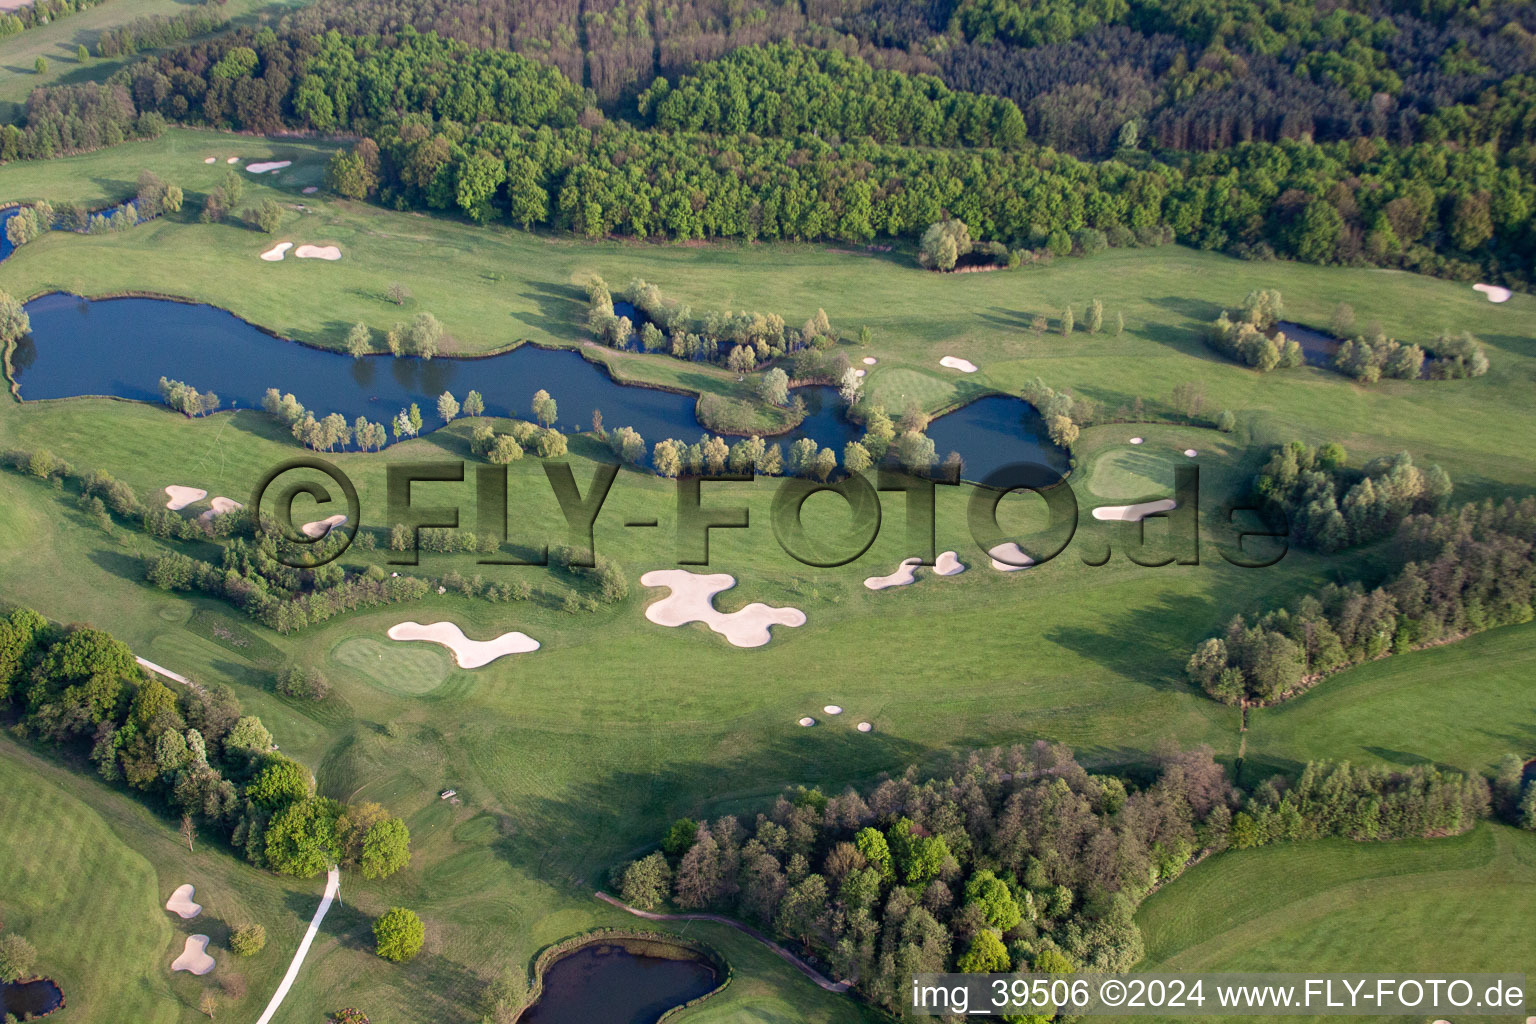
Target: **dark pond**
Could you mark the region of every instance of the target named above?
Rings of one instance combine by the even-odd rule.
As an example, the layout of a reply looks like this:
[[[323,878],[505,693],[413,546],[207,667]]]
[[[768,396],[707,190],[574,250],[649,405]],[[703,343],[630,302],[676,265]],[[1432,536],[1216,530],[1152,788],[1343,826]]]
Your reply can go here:
[[[63,1005],[63,994],[58,985],[48,978],[20,983],[0,985],[0,1017],[9,1014],[21,1019],[38,1018],[51,1013]]]
[[[14,207],[0,211],[0,261],[10,256],[14,248],[6,233],[9,220],[20,211],[20,207]]]
[[[1331,367],[1333,359],[1341,344],[1341,339],[1294,322],[1278,321],[1275,327],[1289,339],[1297,341],[1303,352],[1306,365],[1326,368]]]
[[[386,424],[404,407],[417,402],[427,431],[443,425],[436,411],[436,396],[450,390],[461,402],[470,389],[480,390],[490,414],[529,417],[532,393],[543,387],[556,399],[561,430],[590,430],[593,410],[601,410],[606,427],[632,426],[651,444],[668,437],[693,442],[705,431],[696,416],[694,396],[619,383],[575,352],[526,346],[480,359],[440,358],[428,361],[380,356],[358,359],[276,338],[218,308],[141,297],[91,301],[56,292],[27,303],[33,334],[19,342],[12,358],[21,397],[26,401],[98,394],[157,403],[159,377],[166,376],[219,395],[223,408],[258,408],[268,387],[292,393],[318,416],[339,411],[351,421],[360,416]],[[933,421],[929,431],[940,457],[955,449],[966,459],[967,478],[978,479],[992,467],[1016,460],[1044,461],[1063,469],[1065,455],[1044,439],[1043,425],[1032,407],[1018,399],[994,395]],[[837,451],[863,432],[843,417],[844,405],[834,388],[819,385],[794,390],[807,404],[807,417],[795,431],[769,439],[787,446],[802,436]]]
[[[1528,785],[1536,783],[1536,759],[1525,765],[1522,777],[1522,786]]]
[[[637,954],[613,944],[596,943],[582,947],[556,962],[545,972],[543,992],[538,1001],[519,1019],[524,1024],[589,1024],[599,1021],[609,1024],[653,1024],[668,1010],[711,992],[719,983],[714,967],[699,959],[673,959]]]

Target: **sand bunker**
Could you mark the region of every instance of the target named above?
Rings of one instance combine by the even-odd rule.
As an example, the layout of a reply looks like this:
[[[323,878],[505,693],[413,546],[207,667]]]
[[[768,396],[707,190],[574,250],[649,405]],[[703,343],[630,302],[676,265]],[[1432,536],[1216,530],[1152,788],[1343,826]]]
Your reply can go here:
[[[341,252],[337,246],[317,246],[305,244],[298,247],[295,251],[295,257],[302,259],[318,259],[334,261],[341,259]]]
[[[939,576],[952,576],[964,572],[967,567],[959,561],[956,551],[946,551],[939,554],[936,559],[934,569]]]
[[[1490,302],[1499,303],[1505,302],[1512,296],[1512,292],[1507,288],[1481,283],[1473,285],[1474,290],[1485,294]]]
[[[1197,450],[1193,449],[1185,449],[1184,451],[1185,457],[1195,458],[1198,454]]]
[[[301,528],[301,532],[313,539],[318,539],[326,535],[336,527],[346,522],[347,518],[344,514],[337,514],[322,520],[304,524]]]
[[[307,195],[316,194],[319,190],[318,186],[307,186],[301,190],[302,194]]]
[[[243,504],[223,496],[216,496],[211,501],[211,508],[200,515],[199,520],[210,521],[214,516],[226,514],[244,508]]]
[[[752,603],[735,612],[727,614],[717,611],[712,603],[714,595],[735,586],[736,579],[728,574],[697,574],[684,570],[652,570],[641,577],[640,584],[650,587],[667,587],[672,591],[668,596],[651,604],[645,611],[646,618],[659,625],[674,627],[701,621],[711,630],[725,637],[733,646],[751,648],[763,646],[771,640],[770,625],[797,627],[806,623],[806,616],[801,610],[792,607],[774,608],[762,603]]]
[[[834,716],[841,714],[843,710],[841,706],[835,705],[826,705],[823,709],[824,713]]]
[[[207,935],[193,935],[186,938],[183,951],[172,964],[172,971],[185,971],[201,977],[209,973],[215,968],[215,960],[205,952],[210,940]]]
[[[956,357],[947,356],[940,359],[940,365],[945,367],[959,370],[968,373],[973,373],[977,371],[977,367],[970,361]]]
[[[509,654],[532,653],[540,648],[539,642],[521,632],[506,632],[490,641],[475,641],[467,638],[459,626],[451,622],[439,622],[428,625],[407,621],[392,627],[387,631],[388,638],[399,641],[429,641],[446,647],[452,652],[459,667],[466,669],[479,668]]]
[[[865,587],[873,591],[883,590],[889,587],[911,585],[915,580],[915,570],[922,562],[921,558],[914,557],[903,560],[892,574],[885,576],[881,576],[866,578],[864,582]]]
[[[798,720],[798,724],[802,727],[810,727],[815,725],[816,723],[815,719],[810,717],[803,717]]]
[[[873,729],[872,724],[866,721],[858,723],[857,730],[862,733],[870,733]]]
[[[1151,514],[1170,511],[1178,507],[1175,499],[1159,499],[1132,505],[1102,507],[1093,510],[1093,518],[1103,521],[1138,521]]]
[[[204,160],[204,164],[212,164],[216,163],[217,157],[209,157]]]
[[[1143,443],[1144,439],[1138,436],[1130,438],[1130,443],[1134,445],[1139,445]]]
[[[282,261],[287,251],[293,247],[293,243],[289,242],[281,242],[260,254],[260,258],[264,261],[273,262]]]
[[[174,891],[165,905],[166,910],[175,913],[184,920],[189,920],[198,916],[203,909],[201,905],[194,902],[193,897],[196,889],[190,884],[183,884]]]
[[[864,357],[862,361],[865,365],[874,365],[878,362],[877,358],[873,357]]]
[[[260,174],[281,169],[290,166],[292,162],[287,160],[276,161],[253,163],[246,166],[245,170],[250,173],[255,174]]]
[[[205,498],[207,494],[206,490],[175,485],[168,485],[163,489],[170,499],[166,502],[166,508],[174,511],[182,509]]]
[[[1034,560],[1029,556],[1014,542],[1007,542],[996,546],[989,550],[991,565],[994,570],[1005,572],[1012,572],[1027,568],[1034,564]]]
[[[226,163],[229,164],[234,164],[239,162],[240,158],[237,156],[234,156],[227,158]]]
[[[855,372],[855,376],[861,378],[865,376],[867,371],[858,368]]]

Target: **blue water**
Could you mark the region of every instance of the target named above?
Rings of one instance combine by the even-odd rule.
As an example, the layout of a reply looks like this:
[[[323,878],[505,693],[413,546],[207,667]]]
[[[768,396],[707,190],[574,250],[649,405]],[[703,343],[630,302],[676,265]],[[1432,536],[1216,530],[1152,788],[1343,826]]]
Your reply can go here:
[[[692,443],[703,433],[693,396],[619,383],[574,351],[542,349],[530,344],[490,357],[420,359],[373,356],[360,359],[279,339],[218,308],[146,298],[89,300],[56,292],[27,303],[33,334],[19,343],[12,357],[21,398],[28,401],[96,394],[158,403],[158,381],[162,375],[219,395],[223,408],[258,408],[268,387],[291,393],[318,416],[339,411],[351,421],[360,416],[386,424],[413,401],[419,406],[426,431],[440,426],[435,397],[449,390],[461,403],[470,389],[481,391],[489,414],[530,418],[532,393],[545,388],[557,401],[560,430],[589,431],[594,410],[601,410],[605,427],[631,426],[650,444],[669,437]],[[978,479],[996,466],[1025,459],[1064,466],[1064,454],[1043,440],[1043,427],[1032,407],[1016,398],[993,395],[934,421],[929,432],[941,457],[954,448],[965,458],[967,479]],[[807,404],[807,417],[795,431],[768,439],[786,446],[802,436],[838,451],[863,431],[844,418],[844,404],[833,387],[817,386],[794,390]]]
[[[11,1015],[23,1020],[42,1018],[59,1009],[64,1001],[62,991],[54,981],[47,979],[0,985],[0,1016]]]
[[[9,220],[19,212],[20,207],[13,207],[0,212],[0,262],[9,257],[15,248],[10,241],[6,233]]]

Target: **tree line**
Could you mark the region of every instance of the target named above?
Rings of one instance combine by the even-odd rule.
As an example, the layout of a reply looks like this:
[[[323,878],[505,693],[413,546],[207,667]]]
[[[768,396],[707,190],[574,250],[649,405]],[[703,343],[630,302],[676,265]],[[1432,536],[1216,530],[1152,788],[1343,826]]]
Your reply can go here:
[[[1401,568],[1374,588],[1360,581],[1329,585],[1291,605],[1263,613],[1251,623],[1242,615],[1234,617],[1220,635],[1201,641],[1185,667],[1190,681],[1221,702],[1246,706],[1274,704],[1299,694],[1327,676],[1358,663],[1464,637],[1490,628],[1531,620],[1536,592],[1536,543],[1536,499],[1475,502],[1446,513],[1408,515],[1394,539]]]
[[[16,608],[0,620],[0,713],[13,720],[19,734],[87,755],[104,781],[123,785],[182,815],[184,839],[201,827],[241,850],[252,864],[299,877],[310,877],[332,864],[356,865],[367,878],[384,878],[410,863],[409,832],[404,823],[375,802],[349,806],[315,795],[313,777],[303,765],[275,751],[272,735],[257,717],[245,715],[229,687],[192,684],[174,691],[138,666],[130,649],[110,634],[85,625],[55,625],[28,608]]]
[[[11,8],[0,16],[0,38],[10,36],[31,28],[51,23],[76,12],[90,9],[108,0],[32,0]]]
[[[1536,183],[1491,151],[1358,139],[1348,143],[1246,143],[1211,155],[1086,162],[1029,145],[1001,151],[883,145],[869,140],[828,141],[809,132],[779,137],[642,128],[601,118],[575,86],[518,55],[401,32],[390,47],[372,37],[288,36],[242,29],[138,63],[95,93],[33,99],[42,119],[8,135],[18,156],[58,153],[70,138],[137,131],[139,118],[170,119],[247,130],[350,127],[371,132],[353,155],[339,159],[331,182],[343,194],[531,226],[547,225],[593,237],[609,233],[676,238],[833,239],[863,243],[878,235],[915,236],[947,217],[963,220],[977,238],[1038,249],[1055,232],[1165,229],[1188,244],[1259,258],[1281,255],[1319,263],[1370,263],[1463,278],[1486,273],[1523,281],[1536,251],[1528,226]]]
[[[771,931],[887,1010],[900,1013],[915,972],[1126,971],[1141,959],[1145,948],[1133,914],[1143,897],[1202,857],[1220,850],[1326,836],[1379,839],[1463,833],[1490,812],[1487,781],[1426,767],[1387,769],[1309,762],[1295,780],[1276,776],[1248,795],[1234,787],[1208,750],[1162,749],[1143,784],[1086,769],[1064,745],[1038,743],[959,756],[937,776],[925,777],[914,767],[871,788],[830,796],[816,788],[795,787],[753,819],[679,820],[664,832],[658,851],[614,869],[613,884],[626,902],[645,910],[665,905],[730,914]]]

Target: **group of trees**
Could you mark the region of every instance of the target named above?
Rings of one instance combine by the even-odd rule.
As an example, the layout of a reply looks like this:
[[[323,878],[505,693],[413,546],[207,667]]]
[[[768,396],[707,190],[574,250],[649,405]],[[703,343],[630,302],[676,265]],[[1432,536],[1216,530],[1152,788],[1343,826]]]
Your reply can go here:
[[[1346,765],[1308,764],[1295,781],[1276,776],[1250,796],[1236,790],[1207,750],[1160,750],[1155,775],[1143,785],[1085,770],[1065,747],[1041,742],[1033,746],[978,752],[956,761],[944,775],[926,779],[914,768],[873,788],[830,797],[815,789],[795,788],[750,823],[729,815],[713,821],[678,820],[663,836],[660,851],[616,868],[612,880],[626,902],[646,910],[669,902],[683,909],[725,912],[771,930],[821,962],[870,1000],[893,1011],[904,1005],[911,975],[922,972],[1125,971],[1141,958],[1144,946],[1132,915],[1141,898],[1206,852],[1314,837],[1389,838],[1463,832],[1489,811],[1487,782],[1431,769],[1356,769]]]
[[[88,626],[56,626],[29,609],[19,608],[0,620],[0,710],[17,716],[21,733],[89,754],[102,778],[145,793],[180,813],[187,837],[198,827],[213,831],[241,849],[253,864],[306,878],[332,864],[358,865],[366,878],[386,877],[409,863],[409,834],[403,822],[375,803],[350,807],[313,795],[313,780],[303,765],[275,752],[271,734],[257,717],[243,715],[238,701],[228,687],[193,684],[174,692],[140,668],[129,649],[109,634]]]
[[[1303,352],[1298,342],[1286,338],[1277,326],[1283,310],[1283,300],[1277,289],[1263,289],[1250,292],[1234,320],[1225,309],[1210,326],[1206,336],[1208,345],[1231,358],[1264,373],[1279,368],[1293,368],[1303,364]]]
[[[388,434],[385,426],[360,416],[350,425],[341,413],[333,413],[318,417],[304,406],[290,393],[280,393],[276,388],[268,388],[264,395],[262,405],[265,411],[290,429],[295,439],[307,447],[317,451],[333,451],[354,443],[361,451],[380,451],[388,442]],[[415,430],[419,432],[420,422],[418,414]],[[397,428],[396,437],[402,436]]]
[[[16,933],[12,932],[0,937],[0,984],[10,984],[30,977],[37,958],[35,947],[24,937]]]
[[[225,9],[225,0],[204,0],[187,10],[171,15],[150,15],[136,18],[126,24],[106,28],[97,36],[95,45],[98,57],[128,56],[143,51],[162,48],[184,40],[218,31],[229,24],[230,18]]]
[[[163,404],[189,417],[203,416],[217,411],[221,404],[217,395],[210,391],[199,393],[196,388],[181,381],[170,380],[163,376],[159,380],[158,390]]]
[[[277,547],[283,543],[275,526],[261,528],[256,538],[237,536],[222,547],[218,561],[204,561],[176,551],[148,556],[144,561],[146,580],[160,588],[173,591],[196,590],[225,600],[264,624],[286,635],[348,611],[423,599],[431,589],[427,580],[407,575],[391,575],[375,564],[364,570],[348,569],[333,561],[310,569],[298,569],[277,560]],[[340,544],[340,537],[327,539],[317,543],[323,553],[326,543]],[[304,554],[296,551],[291,560]]]
[[[1443,513],[1452,494],[1452,479],[1439,465],[1417,468],[1408,452],[1372,459],[1359,471],[1348,469],[1346,449],[1334,442],[1314,448],[1298,440],[1275,448],[1255,480],[1255,492],[1262,501],[1275,502],[1288,524],[1290,539],[1298,545],[1329,553],[1390,536],[1409,515]]]
[[[839,339],[824,310],[819,309],[798,329],[789,326],[780,314],[745,311],[708,310],[696,313],[689,304],[666,298],[657,285],[633,278],[617,297],[633,308],[634,316],[616,315],[613,294],[604,279],[595,276],[587,282],[588,300],[587,328],[597,340],[614,347],[626,347],[637,341],[645,351],[664,352],[683,360],[724,361],[734,372],[747,373],[766,361],[812,348],[826,353]]]
[[[51,205],[44,201],[40,201],[32,205],[20,207],[6,221],[6,237],[12,246],[19,247],[32,241],[52,228],[54,214]]]
[[[1468,332],[1442,331],[1427,347],[1399,342],[1388,337],[1379,325],[1371,324],[1360,333],[1342,343],[1331,362],[1335,369],[1363,383],[1374,383],[1384,377],[1398,379],[1451,379],[1479,376],[1487,372],[1490,364],[1478,340]]]
[[[1449,513],[1410,515],[1399,528],[1396,540],[1402,567],[1379,586],[1368,589],[1364,583],[1332,584],[1288,607],[1266,612],[1250,624],[1242,615],[1233,618],[1221,635],[1200,642],[1186,665],[1189,679],[1217,700],[1232,704],[1272,704],[1297,694],[1324,677],[1356,663],[1462,637],[1482,630],[1530,620],[1536,591],[1536,544],[1536,498],[1469,504]]]

